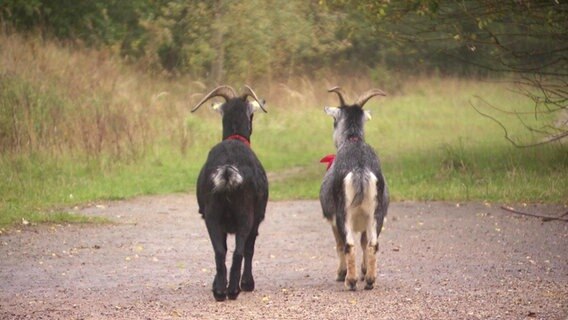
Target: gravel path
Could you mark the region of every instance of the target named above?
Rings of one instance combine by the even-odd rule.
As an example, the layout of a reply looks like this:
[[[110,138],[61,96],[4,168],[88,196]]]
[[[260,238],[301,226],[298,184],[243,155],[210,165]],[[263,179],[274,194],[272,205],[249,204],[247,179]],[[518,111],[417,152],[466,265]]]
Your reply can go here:
[[[100,225],[53,225],[29,226],[13,229],[0,235],[0,319],[264,319],[568,319],[568,223],[521,216],[501,210],[499,206],[479,203],[406,202],[392,203],[385,229],[380,237],[379,274],[374,290],[346,291],[342,284],[334,281],[337,261],[331,229],[322,217],[318,201],[269,202],[265,223],[261,225],[254,262],[256,289],[253,293],[242,292],[237,301],[215,302],[211,293],[214,270],[213,252],[193,195],[169,195],[107,203],[76,210],[84,214],[109,217],[115,223]],[[538,205],[519,208],[525,211],[556,215],[568,210],[561,206]],[[228,246],[233,248],[233,237]]]

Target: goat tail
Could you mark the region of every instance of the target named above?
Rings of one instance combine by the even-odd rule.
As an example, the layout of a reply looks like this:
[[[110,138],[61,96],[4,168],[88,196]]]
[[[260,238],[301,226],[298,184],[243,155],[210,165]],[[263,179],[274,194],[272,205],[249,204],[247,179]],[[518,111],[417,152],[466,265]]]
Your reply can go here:
[[[236,189],[243,181],[243,177],[241,173],[238,168],[232,165],[224,165],[219,167],[215,170],[211,176],[211,179],[213,183],[213,192],[226,191]]]
[[[346,196],[345,202],[347,206],[354,207],[360,206],[365,202],[369,202],[374,203],[377,195],[377,189],[376,184],[378,180],[376,176],[371,172],[367,170],[356,170],[348,173],[344,179],[345,196]]]

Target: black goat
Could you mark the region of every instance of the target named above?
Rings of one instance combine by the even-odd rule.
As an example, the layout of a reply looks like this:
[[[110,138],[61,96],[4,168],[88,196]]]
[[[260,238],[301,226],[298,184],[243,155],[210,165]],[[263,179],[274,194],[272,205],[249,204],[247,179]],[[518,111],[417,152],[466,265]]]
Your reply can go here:
[[[223,140],[211,149],[197,180],[197,198],[200,212],[205,221],[215,254],[216,274],[213,283],[213,295],[217,301],[224,301],[227,296],[231,299],[236,299],[241,291],[253,291],[255,285],[252,273],[252,263],[254,248],[259,226],[264,218],[268,196],[268,182],[264,168],[250,147],[250,138],[252,131],[253,113],[259,109],[265,110],[263,104],[250,87],[246,86],[244,92],[240,97],[230,86],[219,86],[206,95],[191,111],[194,112],[209,99],[218,96],[225,98],[225,103],[213,105],[213,109],[221,113],[223,126]],[[227,272],[225,262],[227,250],[227,234],[235,234],[235,248],[227,289]],[[241,268],[244,256],[244,269],[241,281]],[[248,102],[247,97],[252,97],[254,101]]]
[[[376,255],[378,251],[378,240],[389,205],[389,198],[387,186],[380,167],[380,161],[373,149],[364,140],[364,122],[370,118],[370,113],[362,108],[371,97],[385,94],[379,90],[371,90],[361,95],[354,105],[346,105],[342,94],[338,86],[327,91],[338,94],[340,107],[325,107],[325,112],[334,118],[334,142],[337,149],[337,154],[323,180],[320,191],[320,200],[324,216],[331,223],[336,242],[336,247],[339,259],[339,267],[337,273],[337,281],[345,281],[345,286],[352,290],[356,290],[357,274],[355,259],[355,233],[362,232],[360,241],[363,251],[363,258],[361,266],[362,278],[366,283],[365,289],[372,289],[376,278]]]

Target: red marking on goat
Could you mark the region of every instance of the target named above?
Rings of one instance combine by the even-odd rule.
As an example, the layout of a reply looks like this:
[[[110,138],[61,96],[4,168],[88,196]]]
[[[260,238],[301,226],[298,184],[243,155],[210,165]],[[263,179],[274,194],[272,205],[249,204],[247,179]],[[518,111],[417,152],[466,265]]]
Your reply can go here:
[[[226,138],[225,140],[238,140],[244,143],[250,148],[250,141],[244,137],[240,135],[236,134],[235,134]]]
[[[330,154],[328,155],[327,155],[320,160],[320,163],[327,163],[327,169],[325,170],[329,170],[329,169],[332,165],[335,158],[336,157],[335,154]]]

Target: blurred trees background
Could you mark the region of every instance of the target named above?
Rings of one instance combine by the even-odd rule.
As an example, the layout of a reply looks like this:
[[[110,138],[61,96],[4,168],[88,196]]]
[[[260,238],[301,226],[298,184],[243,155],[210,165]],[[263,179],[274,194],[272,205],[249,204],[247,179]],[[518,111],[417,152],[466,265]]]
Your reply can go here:
[[[97,0],[85,1],[63,0],[3,0],[0,4],[0,22],[3,33],[18,32],[51,40],[55,39],[71,46],[97,47],[111,52],[147,71],[175,76],[185,75],[211,83],[232,82],[271,79],[286,79],[293,76],[320,77],[330,73],[351,75],[364,73],[369,78],[388,80],[394,74],[437,74],[472,77],[501,75],[512,75],[519,91],[535,102],[535,117],[542,113],[559,115],[556,123],[537,128],[526,127],[555,141],[568,135],[566,110],[568,105],[568,3],[561,0],[445,0],[285,0],[252,0],[242,1],[220,0],[201,1],[167,0]],[[511,113],[482,100],[485,106],[506,114]],[[496,118],[481,112],[498,122]]]
[[[347,0],[301,1],[258,0],[238,1],[221,0],[199,1],[169,0],[134,0],[130,1],[108,0],[79,1],[65,0],[4,0],[0,5],[0,22],[5,33],[15,31],[38,34],[45,38],[56,38],[71,44],[109,48],[129,61],[142,62],[154,69],[222,81],[232,77],[280,77],[295,74],[306,74],[326,68],[349,72],[380,67],[405,71],[438,71],[445,74],[476,75],[502,71],[566,77],[568,45],[568,4],[564,1],[509,0],[505,1],[477,0],[456,1],[422,0],[389,1],[383,0]]]

